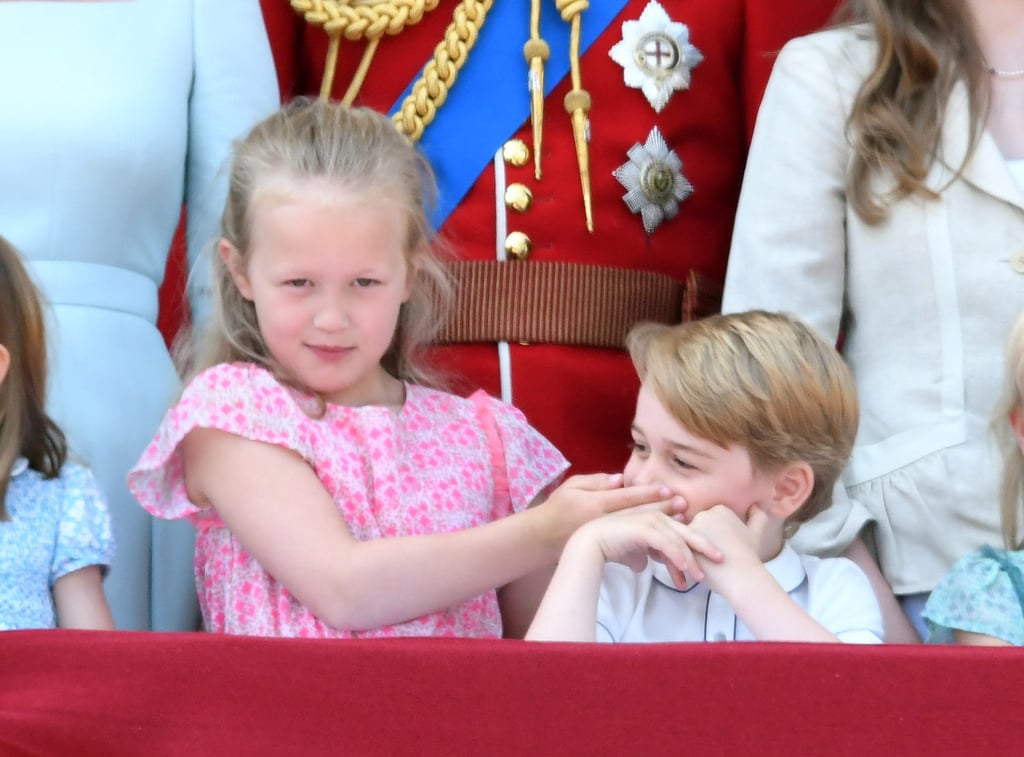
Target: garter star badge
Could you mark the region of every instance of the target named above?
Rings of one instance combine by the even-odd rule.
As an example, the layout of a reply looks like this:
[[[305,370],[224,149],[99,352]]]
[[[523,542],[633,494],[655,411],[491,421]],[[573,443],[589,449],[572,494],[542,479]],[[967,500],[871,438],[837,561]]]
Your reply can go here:
[[[691,70],[703,60],[703,55],[689,40],[689,29],[685,24],[673,22],[657,0],[652,0],[645,8],[638,21],[625,21],[622,25],[623,39],[615,44],[609,52],[610,57],[624,69],[624,81],[628,87],[640,89],[656,112],[660,113],[676,90],[689,89]]]
[[[649,234],[653,233],[664,220],[672,219],[678,214],[679,204],[692,194],[694,187],[682,174],[682,162],[678,155],[669,148],[658,128],[654,126],[644,145],[634,144],[628,151],[629,161],[620,166],[612,174],[628,192],[622,198],[632,213],[640,213],[645,231]]]

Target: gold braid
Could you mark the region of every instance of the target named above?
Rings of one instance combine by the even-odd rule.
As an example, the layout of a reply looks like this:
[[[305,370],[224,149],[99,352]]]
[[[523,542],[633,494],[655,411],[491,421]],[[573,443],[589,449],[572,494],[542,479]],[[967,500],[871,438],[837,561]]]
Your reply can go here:
[[[367,39],[367,45],[359,66],[342,101],[348,105],[354,101],[363,82],[381,37],[400,33],[405,27],[419,22],[425,13],[435,9],[440,0],[290,0],[291,7],[309,24],[323,27],[329,38],[329,44],[320,93],[321,98],[328,99],[332,88],[341,36],[352,41]],[[417,141],[434,118],[447,96],[478,37],[487,13],[493,4],[493,0],[462,0],[456,7],[443,39],[436,47],[432,58],[393,118],[397,127],[413,141]]]
[[[422,75],[414,84],[412,90],[393,117],[396,126],[414,142],[419,140],[427,126],[431,123],[447,96],[478,37],[481,28],[494,0],[462,0],[455,9],[452,21],[447,28],[443,39],[435,48],[433,57],[424,68]]]

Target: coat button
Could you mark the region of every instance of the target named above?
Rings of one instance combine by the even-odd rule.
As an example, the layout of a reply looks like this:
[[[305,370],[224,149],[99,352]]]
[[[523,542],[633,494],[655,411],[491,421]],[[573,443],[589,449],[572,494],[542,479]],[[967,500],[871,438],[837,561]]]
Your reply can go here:
[[[519,182],[510,184],[506,189],[504,199],[506,205],[513,210],[519,212],[524,212],[529,209],[532,204],[532,191],[525,185]]]
[[[1010,261],[1011,268],[1017,273],[1024,274],[1024,248],[1020,248],[1011,254]]]
[[[530,157],[530,149],[522,139],[513,139],[506,142],[502,148],[502,155],[507,164],[517,167],[525,166],[529,161]]]
[[[531,251],[532,243],[529,237],[524,232],[514,231],[507,235],[505,242],[505,246],[506,252],[514,258],[520,260],[526,259]]]

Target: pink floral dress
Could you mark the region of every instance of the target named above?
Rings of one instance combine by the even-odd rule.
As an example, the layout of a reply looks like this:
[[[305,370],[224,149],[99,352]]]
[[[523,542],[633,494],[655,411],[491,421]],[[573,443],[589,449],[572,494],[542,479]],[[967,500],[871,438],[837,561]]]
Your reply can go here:
[[[303,606],[250,556],[211,508],[199,508],[189,501],[185,488],[179,444],[194,427],[213,428],[296,451],[314,468],[357,540],[457,531],[476,526],[524,509],[569,467],[563,456],[527,423],[520,411],[480,392],[468,398],[407,384],[406,401],[399,412],[380,406],[355,407],[328,405],[322,419],[310,418],[311,398],[281,385],[269,372],[252,364],[220,364],[198,375],[164,419],[156,435],[129,476],[129,486],[144,509],[164,519],[188,518],[198,530],[195,561],[197,586],[205,627],[210,631],[267,636],[333,637],[438,636],[500,637],[501,622],[494,590],[456,606],[402,623],[368,631],[344,631],[327,626]]]

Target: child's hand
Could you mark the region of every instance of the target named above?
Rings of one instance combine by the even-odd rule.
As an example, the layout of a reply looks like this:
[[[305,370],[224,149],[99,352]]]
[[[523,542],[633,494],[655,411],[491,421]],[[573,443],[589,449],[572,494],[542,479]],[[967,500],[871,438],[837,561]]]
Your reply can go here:
[[[769,519],[766,513],[756,506],[750,509],[746,523],[732,510],[721,504],[696,514],[689,525],[704,536],[719,549],[723,557],[720,561],[714,562],[704,559],[699,553],[696,558],[705,575],[705,580],[711,590],[723,596],[729,597],[728,590],[763,565],[759,554]]]
[[[655,484],[624,487],[622,474],[593,474],[572,476],[560,485],[536,510],[538,516],[540,538],[549,543],[554,550],[560,552],[566,541],[578,527],[600,516],[621,510],[646,505],[667,513],[676,514],[685,511],[685,504],[682,498],[673,495],[667,487]]]
[[[700,555],[701,559],[713,563],[722,559],[722,554],[708,538],[656,508],[648,506],[595,519],[581,527],[573,537],[573,541],[586,540],[595,544],[606,562],[618,562],[638,572],[645,568],[649,557],[665,564],[677,586],[684,589],[688,584],[686,573],[695,581],[703,580],[704,572],[696,555]]]

